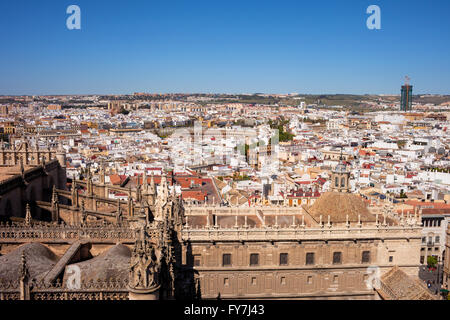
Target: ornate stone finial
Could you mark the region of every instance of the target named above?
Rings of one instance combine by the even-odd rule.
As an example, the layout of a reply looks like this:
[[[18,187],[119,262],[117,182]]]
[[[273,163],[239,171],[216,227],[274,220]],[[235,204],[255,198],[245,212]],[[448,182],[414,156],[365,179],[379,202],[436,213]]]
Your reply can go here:
[[[154,172],[152,171],[150,184],[150,188],[149,193],[151,194],[155,194],[156,192],[156,190],[154,178]]]
[[[118,210],[116,212],[116,223],[117,225],[121,225],[123,221],[123,215],[122,208],[119,202]]]
[[[160,264],[156,256],[155,249],[148,241],[144,234],[144,236],[136,241],[132,252],[132,256],[130,262],[129,287],[132,292],[143,293],[149,293],[158,290],[160,286]],[[142,230],[140,231],[144,232],[146,231]]]
[[[23,282],[28,280],[30,275],[29,276],[29,272],[26,260],[26,256],[24,251],[22,251],[21,259],[20,274],[20,281],[22,281]]]
[[[84,226],[87,222],[87,214],[85,210],[85,203],[84,198],[81,202],[81,224]]]
[[[323,227],[322,216],[323,215],[320,215],[320,219],[319,224],[322,228]]]
[[[56,191],[56,187],[57,186],[53,185],[52,198],[52,203],[58,203],[58,195]]]
[[[136,200],[137,202],[141,202],[142,198],[142,189],[140,184],[139,183],[139,177],[138,179],[138,183],[136,189]]]
[[[147,171],[145,167],[144,169],[143,176],[143,184],[142,182],[144,192],[147,193],[148,191]]]
[[[106,182],[106,173],[105,164],[103,160],[101,164],[100,177],[100,182],[103,184],[107,183]]]
[[[30,209],[30,205],[27,203],[26,207],[25,224],[25,225],[30,226],[32,222],[32,218]]]
[[[171,195],[174,197],[176,197],[176,191],[175,184],[172,185],[172,190]]]
[[[419,208],[418,211],[418,217],[417,224],[421,226],[422,224],[422,208]]]

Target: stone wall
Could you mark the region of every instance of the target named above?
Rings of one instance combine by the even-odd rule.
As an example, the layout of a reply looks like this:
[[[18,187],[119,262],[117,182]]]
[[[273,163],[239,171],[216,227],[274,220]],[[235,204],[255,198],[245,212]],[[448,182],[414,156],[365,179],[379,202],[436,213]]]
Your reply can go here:
[[[380,228],[354,228],[344,229],[330,228],[332,230],[307,228],[301,229],[278,229],[264,228],[227,230],[214,228],[206,228],[198,230],[186,228],[182,231],[183,246],[182,251],[182,263],[187,266],[192,266],[200,281],[202,298],[215,299],[219,295],[224,299],[355,299],[376,299],[375,290],[367,288],[366,281],[372,272],[369,267],[378,267],[381,275],[397,264],[407,274],[417,277],[420,257],[421,228],[417,226],[403,227],[386,227]],[[306,263],[306,253],[314,253],[314,261],[311,265]],[[251,254],[259,254],[258,265],[251,265]],[[223,265],[224,253],[231,255],[231,264]],[[363,262],[362,256],[365,251],[370,252],[370,260]],[[340,252],[341,261],[333,261],[334,254]],[[280,254],[287,254],[287,263],[281,259]]]

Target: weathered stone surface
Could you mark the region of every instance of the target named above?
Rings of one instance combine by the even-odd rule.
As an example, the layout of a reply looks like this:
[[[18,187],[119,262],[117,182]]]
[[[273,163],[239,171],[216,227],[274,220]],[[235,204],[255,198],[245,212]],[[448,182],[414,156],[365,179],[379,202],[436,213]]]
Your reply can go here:
[[[38,243],[29,243],[21,246],[4,256],[0,256],[0,279],[9,281],[19,279],[19,271],[21,263],[21,257],[23,252],[25,253],[26,261],[30,276],[30,278],[39,280],[58,262],[58,257],[49,249],[45,245]]]
[[[98,256],[88,260],[79,263],[73,264],[79,267],[81,271],[81,279],[82,283],[86,283],[92,280],[95,282],[99,280],[108,280],[112,278],[128,279],[129,273],[129,267],[131,252],[127,246],[119,244],[112,247]],[[66,271],[63,280],[65,282],[68,276]]]

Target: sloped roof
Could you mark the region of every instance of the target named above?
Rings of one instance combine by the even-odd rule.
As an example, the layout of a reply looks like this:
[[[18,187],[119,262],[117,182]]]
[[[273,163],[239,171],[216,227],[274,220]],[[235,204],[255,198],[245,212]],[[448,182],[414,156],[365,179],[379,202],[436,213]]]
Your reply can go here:
[[[39,243],[29,243],[20,246],[7,254],[3,256],[0,256],[0,279],[10,281],[19,279],[20,275],[19,271],[21,266],[22,258],[22,253],[24,252],[26,260],[26,264],[29,272],[30,278],[40,280],[44,274],[45,274],[58,262],[58,257],[48,248],[44,245]]]
[[[381,277],[381,286],[377,291],[384,300],[437,300],[429,291],[420,281],[409,276],[397,266],[395,266]]]
[[[118,279],[116,278],[124,279],[128,277],[130,259],[131,257],[131,250],[126,246],[122,244],[118,244],[97,256],[91,259],[81,262],[73,264],[79,267],[81,271],[81,279],[82,283],[86,283],[90,281],[104,280],[108,280],[112,278]],[[67,275],[65,272],[63,281],[67,281]]]

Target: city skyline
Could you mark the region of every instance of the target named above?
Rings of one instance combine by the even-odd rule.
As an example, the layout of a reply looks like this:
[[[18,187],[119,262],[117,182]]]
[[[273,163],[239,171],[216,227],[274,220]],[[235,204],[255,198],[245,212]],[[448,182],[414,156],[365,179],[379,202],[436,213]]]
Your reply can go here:
[[[169,5],[165,3],[136,1],[133,6],[115,1],[65,1],[43,1],[39,2],[19,1],[0,4],[0,33],[7,45],[0,55],[3,76],[0,81],[0,95],[54,95],[129,94],[136,92],[175,93],[236,93],[367,94],[398,94],[405,75],[410,75],[415,94],[450,94],[450,63],[446,56],[450,45],[442,40],[450,36],[449,23],[444,19],[450,5],[447,1],[434,1],[430,4],[420,1],[373,2],[367,1],[353,1],[342,3],[331,1],[315,4],[286,1],[280,3],[261,1],[215,3],[178,1]],[[81,9],[81,30],[68,30],[66,26],[67,6],[77,4]],[[381,8],[381,30],[369,30],[365,24],[369,15],[365,11],[373,3]]]

